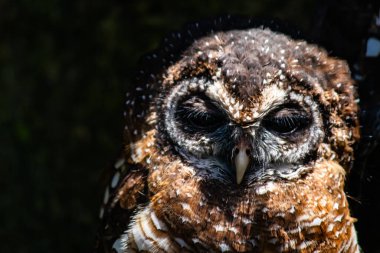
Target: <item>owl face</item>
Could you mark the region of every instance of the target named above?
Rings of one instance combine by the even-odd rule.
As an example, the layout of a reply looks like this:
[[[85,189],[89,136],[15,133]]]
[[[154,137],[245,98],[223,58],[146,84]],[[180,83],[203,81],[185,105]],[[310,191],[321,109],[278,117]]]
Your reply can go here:
[[[242,183],[249,184],[258,179],[294,178],[300,176],[305,170],[305,165],[315,158],[317,145],[324,137],[322,117],[315,101],[309,96],[298,93],[292,89],[291,85],[298,85],[295,81],[286,80],[281,70],[277,70],[277,75],[262,88],[255,99],[241,101],[233,90],[227,90],[228,84],[220,74],[209,80],[207,74],[178,82],[170,91],[171,93],[165,101],[164,127],[167,131],[167,136],[173,144],[174,148],[185,161],[195,167],[197,172],[209,178],[229,183]],[[222,72],[222,66],[217,72]]]
[[[325,90],[330,83],[326,83],[325,77],[316,56],[310,53],[310,59],[305,58],[305,52],[317,49],[308,48],[305,43],[294,43],[289,50],[289,40],[284,35],[275,35],[267,30],[250,31],[219,34],[199,41],[188,50],[182,60],[170,68],[164,80],[160,103],[156,106],[158,122],[161,131],[160,140],[186,163],[194,167],[198,175],[206,180],[218,180],[224,183],[249,185],[258,180],[270,180],[295,179],[305,174],[318,157],[318,149],[327,136],[325,133],[329,119],[325,112],[329,109],[321,106]]]

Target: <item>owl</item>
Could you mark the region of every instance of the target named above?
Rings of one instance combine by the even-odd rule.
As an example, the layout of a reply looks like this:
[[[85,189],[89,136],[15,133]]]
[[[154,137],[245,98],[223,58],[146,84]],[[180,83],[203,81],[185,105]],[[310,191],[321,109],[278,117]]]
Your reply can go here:
[[[119,160],[114,165],[114,174],[106,190],[101,214],[102,220],[95,252],[332,252],[359,252],[357,237],[344,189],[345,179],[353,161],[353,147],[359,138],[358,110],[356,92],[347,64],[342,60],[329,56],[325,50],[307,42],[282,33],[268,26],[236,28],[230,27],[196,34],[199,23],[182,33],[174,33],[171,38],[164,41],[162,49],[148,57],[148,61],[159,63],[152,66],[146,63],[135,86],[127,94],[126,109],[125,144]],[[181,46],[174,44],[183,41]]]

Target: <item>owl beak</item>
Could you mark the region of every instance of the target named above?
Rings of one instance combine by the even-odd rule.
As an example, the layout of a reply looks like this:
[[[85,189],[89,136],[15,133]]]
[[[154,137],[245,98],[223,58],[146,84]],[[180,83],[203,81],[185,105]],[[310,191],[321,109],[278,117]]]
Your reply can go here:
[[[241,183],[247,169],[250,162],[250,150],[249,145],[246,144],[245,141],[240,141],[240,142],[234,149],[234,158],[236,174],[236,180],[237,184]]]

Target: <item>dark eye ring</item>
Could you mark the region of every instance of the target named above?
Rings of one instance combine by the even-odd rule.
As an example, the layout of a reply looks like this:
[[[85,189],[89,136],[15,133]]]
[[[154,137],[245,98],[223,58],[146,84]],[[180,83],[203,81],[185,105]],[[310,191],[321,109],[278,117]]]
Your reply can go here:
[[[308,113],[303,110],[296,108],[283,108],[267,116],[263,121],[263,126],[270,131],[283,136],[291,135],[302,131],[306,129],[311,123],[311,119]]]

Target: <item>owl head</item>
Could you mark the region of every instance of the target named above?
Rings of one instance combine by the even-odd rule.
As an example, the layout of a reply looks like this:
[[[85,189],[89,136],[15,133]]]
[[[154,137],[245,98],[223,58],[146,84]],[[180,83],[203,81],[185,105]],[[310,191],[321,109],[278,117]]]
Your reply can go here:
[[[195,174],[205,180],[217,180],[222,184],[247,186],[258,180],[294,180],[307,173],[317,159],[332,159],[338,161],[344,168],[349,169],[353,153],[352,145],[358,137],[357,122],[357,106],[355,102],[355,91],[346,62],[328,56],[323,49],[272,31],[268,29],[259,28],[215,33],[197,40],[182,53],[181,58],[166,69],[153,84],[149,84],[155,96],[146,94],[144,99],[149,101],[149,110],[146,114],[150,120],[150,127],[156,129],[155,138],[155,145],[159,146],[160,151],[175,157],[194,169]]]

